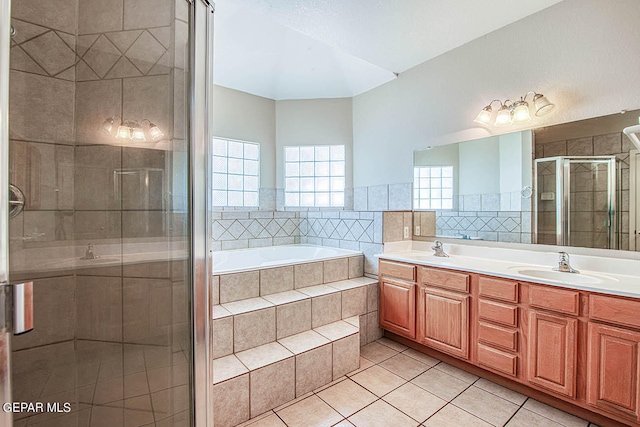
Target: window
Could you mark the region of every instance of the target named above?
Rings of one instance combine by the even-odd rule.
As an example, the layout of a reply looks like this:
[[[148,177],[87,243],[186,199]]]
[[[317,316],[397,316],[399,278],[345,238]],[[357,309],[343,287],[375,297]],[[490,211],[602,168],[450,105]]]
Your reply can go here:
[[[345,175],[345,145],[340,145],[324,146],[291,146],[285,147],[285,206],[290,207],[344,207]]]
[[[453,166],[437,166],[435,167],[414,167],[414,209],[453,209]]]
[[[215,138],[213,142],[213,204],[217,207],[259,207],[259,171],[260,167],[259,156],[259,144],[250,142],[235,141]]]

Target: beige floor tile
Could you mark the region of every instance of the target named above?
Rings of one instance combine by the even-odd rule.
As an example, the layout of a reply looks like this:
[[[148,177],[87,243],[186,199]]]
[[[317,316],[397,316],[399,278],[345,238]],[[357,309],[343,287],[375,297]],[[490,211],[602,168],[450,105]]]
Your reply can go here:
[[[407,349],[408,347],[402,344],[385,337],[379,339],[375,342],[377,342],[393,349],[399,352],[401,352]]]
[[[585,420],[567,413],[565,412],[542,403],[534,399],[528,399],[524,404],[523,408],[536,413],[567,427],[588,427],[589,422]]]
[[[360,368],[352,372],[348,373],[348,376],[352,376],[369,368],[375,364],[369,360],[365,358],[360,356],[359,361],[360,359]]]
[[[505,427],[562,427],[562,424],[557,423],[543,416],[527,410],[525,409],[520,409],[506,425]]]
[[[311,392],[306,393],[306,394],[299,396],[292,400],[288,401],[281,405],[273,409],[273,412],[277,412],[283,409],[309,397],[313,395],[315,393]]]
[[[496,426],[503,426],[513,415],[521,407],[475,386],[471,386],[452,401],[452,404]]]
[[[286,424],[275,414],[272,413],[265,416],[254,422],[250,422],[247,426],[254,427],[286,427]]]
[[[519,393],[494,383],[484,378],[481,378],[473,384],[478,387],[493,394],[509,401],[518,405],[522,405],[525,401],[527,397]]]
[[[354,425],[347,420],[344,420],[334,426],[335,427],[354,427]]]
[[[411,383],[407,383],[387,395],[382,399],[419,422],[423,422],[432,415],[447,404],[446,401],[434,395]]]
[[[378,400],[369,406],[351,416],[348,420],[357,427],[414,427],[417,423],[408,416],[382,400]]]
[[[272,415],[275,415],[273,411],[268,411],[256,417],[252,418],[247,421],[237,425],[236,427],[245,427],[253,424],[259,421]]]
[[[459,379],[469,384],[473,383],[479,379],[479,377],[463,370],[455,367],[451,365],[442,362],[437,365],[434,368],[446,373]]]
[[[378,396],[383,396],[406,382],[405,380],[385,369],[378,366],[372,366],[372,367],[358,374],[354,375],[351,379],[365,388]]]
[[[403,354],[419,361],[431,367],[437,365],[441,361],[437,359],[420,352],[414,349],[410,348],[403,352]]]
[[[361,347],[361,356],[366,358],[375,363],[381,362],[399,353],[398,352],[388,347],[378,343],[374,342]]]
[[[449,404],[439,411],[426,421],[423,425],[425,427],[490,427],[492,425],[484,421],[451,404]]]
[[[431,393],[447,401],[450,401],[467,388],[469,384],[457,378],[436,369],[430,369],[414,379],[411,382]]]
[[[378,364],[379,365],[401,377],[407,380],[411,380],[412,379],[429,369],[428,366],[414,359],[400,353]]]
[[[318,397],[314,395],[297,403],[289,406],[277,412],[278,416],[290,427],[328,427],[333,425],[340,421],[343,417]]]
[[[343,416],[347,417],[375,401],[377,398],[374,394],[349,379],[321,391],[317,395]]]
[[[322,386],[315,390],[312,392],[317,394],[324,390],[337,384],[347,379],[347,376],[343,376],[341,377],[336,379],[329,383]]]

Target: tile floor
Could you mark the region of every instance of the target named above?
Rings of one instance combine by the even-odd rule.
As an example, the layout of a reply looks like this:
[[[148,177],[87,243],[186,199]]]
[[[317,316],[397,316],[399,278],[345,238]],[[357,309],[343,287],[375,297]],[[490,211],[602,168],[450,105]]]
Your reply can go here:
[[[361,348],[361,368],[327,385],[295,400],[246,422],[240,426],[263,427],[322,427],[326,426],[387,427],[484,427],[497,426],[520,427],[597,427],[596,425],[461,370],[386,338],[382,338]]]

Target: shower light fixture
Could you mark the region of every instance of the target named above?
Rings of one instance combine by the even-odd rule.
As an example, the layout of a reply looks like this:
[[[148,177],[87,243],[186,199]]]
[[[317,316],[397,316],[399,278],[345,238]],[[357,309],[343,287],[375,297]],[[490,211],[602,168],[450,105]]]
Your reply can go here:
[[[160,140],[164,135],[160,128],[149,120],[145,119],[139,122],[137,121],[123,120],[118,116],[113,116],[106,119],[103,123],[101,129],[118,140],[131,140],[138,143],[145,142],[149,140],[156,141]],[[120,125],[116,126],[114,125],[119,119]]]
[[[497,102],[501,105],[496,115],[493,125],[498,126],[506,126],[513,123],[529,121],[531,118],[530,109],[530,105],[526,100],[527,96],[533,95],[533,111],[536,116],[542,116],[550,112],[555,107],[544,95],[533,92],[529,92],[517,101],[513,102],[507,99],[503,102],[499,100],[494,100],[481,110],[474,122],[485,125],[490,124],[493,115],[492,104]]]

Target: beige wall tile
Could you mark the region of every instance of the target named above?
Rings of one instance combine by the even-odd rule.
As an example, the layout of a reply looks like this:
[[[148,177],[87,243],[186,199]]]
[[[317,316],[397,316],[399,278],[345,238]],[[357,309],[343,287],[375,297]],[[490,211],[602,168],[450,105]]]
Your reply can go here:
[[[280,344],[285,347],[291,352],[297,355],[330,343],[330,340],[323,336],[313,330],[302,333],[279,340]]]
[[[357,256],[355,257],[349,257],[349,279],[358,277],[362,277],[364,273],[364,256]]]
[[[324,261],[324,265],[323,269],[324,273],[324,283],[329,283],[337,281],[344,280],[348,279],[348,258],[342,258],[334,260]]]
[[[83,0],[79,2],[78,13],[78,34],[89,34],[102,33],[110,31],[118,31],[122,29],[123,6],[123,0]]]
[[[342,291],[342,318],[346,318],[367,313],[367,287],[359,287]]]
[[[379,312],[377,311],[366,314],[367,328],[367,342],[372,342],[382,337],[383,335],[383,330],[379,326]]]
[[[379,305],[379,283],[375,283],[367,286],[367,314],[374,311],[378,311]]]
[[[294,279],[296,289],[311,286],[318,285],[323,283],[323,262],[316,262],[312,263],[299,264],[294,266]]]
[[[172,96],[173,88],[170,77],[165,75],[159,76],[150,76],[135,78],[124,79],[123,88],[123,115],[127,117],[152,120],[151,121],[164,131],[166,138],[172,138],[169,132],[172,128],[173,112]]]
[[[221,275],[220,278],[220,303],[224,304],[225,303],[259,296],[259,290],[260,286],[259,281],[259,271],[252,271],[250,272],[236,273]]]
[[[236,356],[249,370],[253,371],[259,368],[293,357],[293,353],[278,342],[273,342],[268,344],[237,353]]]
[[[312,315],[311,304],[311,299],[304,300],[277,306],[277,340],[286,337],[311,329],[311,319]]]
[[[239,377],[214,385],[212,394],[214,419],[214,425],[222,427],[231,427],[250,419],[249,404],[249,374],[245,374]]]
[[[264,367],[251,372],[250,377],[250,397],[251,417],[257,416],[286,402],[295,398],[295,362],[294,358],[290,358]]]
[[[233,316],[222,318],[213,320],[213,359],[232,354],[234,350],[234,341],[233,336],[234,332],[233,323]]]
[[[275,307],[272,307],[234,316],[234,352],[238,352],[272,342],[276,340],[276,312]]]
[[[260,295],[267,295],[292,290],[294,289],[293,266],[271,268],[260,270]]]
[[[383,213],[383,243],[399,241],[403,240],[403,236],[404,212],[395,212],[387,211]]]
[[[167,279],[155,279],[123,278],[123,337],[125,341],[130,343],[163,345],[169,343],[171,338],[171,322],[167,321],[167,314],[172,312],[172,282]]]
[[[235,355],[229,355],[229,356],[218,358],[213,360],[213,382],[216,384],[241,375],[249,372],[247,368],[242,363]]]
[[[211,287],[212,287],[211,293],[212,295],[212,299],[211,304],[214,305],[220,304],[220,276],[216,275],[217,276],[213,276],[212,281]]]
[[[122,150],[118,147],[104,145],[106,146],[82,146],[76,147],[75,177],[74,181],[75,203],[75,208],[82,210],[115,210],[121,208],[120,200],[116,198],[113,189],[115,184],[113,171],[122,168],[121,158]],[[90,226],[87,230],[93,230]]]
[[[360,317],[359,315],[360,344],[362,346],[366,346],[364,345],[369,344],[368,338],[367,327],[367,322],[366,315],[362,315]]]
[[[108,144],[113,142],[112,137],[104,132],[96,131],[106,118],[116,115],[121,115],[122,97],[122,80],[104,80],[100,81],[76,82],[76,140],[80,142],[93,143],[101,143]]]
[[[436,235],[436,212],[421,212],[420,214],[421,236],[431,237]]]
[[[12,70],[10,74],[10,137],[15,139],[46,142],[72,142],[74,131],[72,118],[74,114],[74,97],[77,91],[74,83],[55,78],[42,76]],[[103,116],[99,123],[105,120]]]
[[[12,17],[22,19],[32,23],[55,29],[61,30],[71,34],[75,34],[77,21],[76,16],[76,11],[78,4],[78,0],[52,0],[45,2],[37,0],[24,0],[26,1],[14,2],[12,5]]]
[[[174,2],[163,0],[124,0],[124,29],[130,29],[160,27],[170,25],[174,6]],[[153,10],[153,14],[148,12]]]
[[[333,342],[333,378],[334,380],[348,373],[358,369],[360,364],[360,339],[359,334],[355,334]]]
[[[122,286],[121,279],[116,277],[98,277],[78,276],[76,280],[77,285],[76,292],[76,317],[77,338],[84,339],[118,341],[122,341],[122,320],[123,316],[122,299]]]
[[[296,356],[296,396],[301,396],[306,393],[316,389],[332,381],[332,345],[328,344],[303,353]]]
[[[342,316],[341,293],[333,293],[312,298],[312,326],[313,328],[340,320]]]

